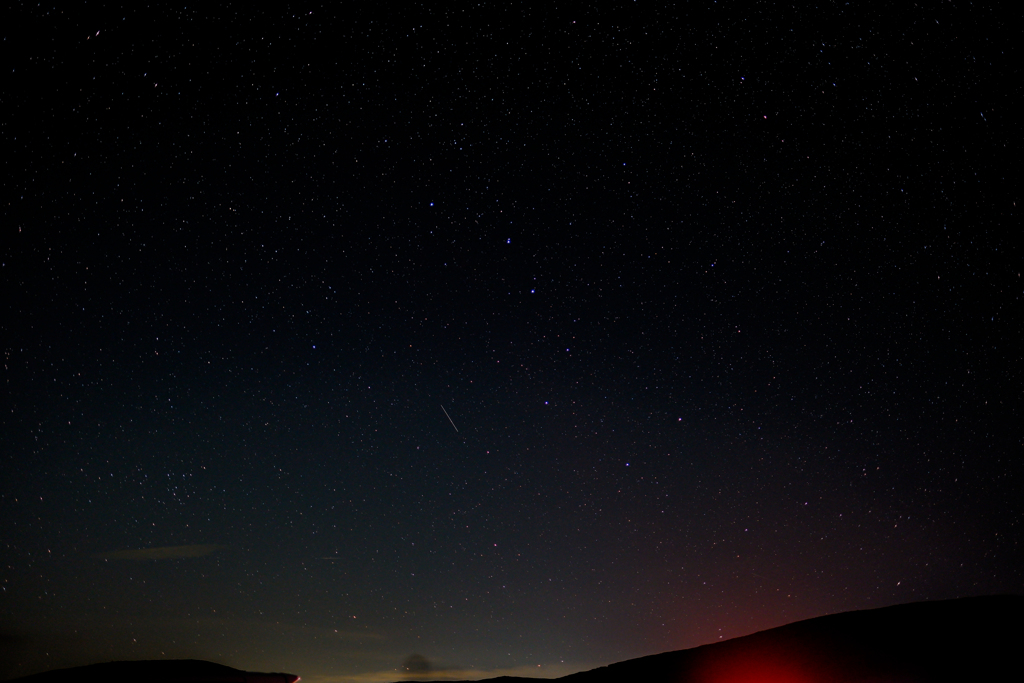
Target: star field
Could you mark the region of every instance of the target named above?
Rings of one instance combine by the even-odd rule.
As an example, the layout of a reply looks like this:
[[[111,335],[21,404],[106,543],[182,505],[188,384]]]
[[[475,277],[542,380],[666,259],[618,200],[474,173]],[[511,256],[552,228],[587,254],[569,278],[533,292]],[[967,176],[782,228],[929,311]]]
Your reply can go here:
[[[70,9],[20,3],[7,11],[0,303],[3,374],[0,414],[0,676],[116,659],[201,658],[251,670],[293,671],[308,681],[400,680],[405,669],[423,676],[560,675],[632,657],[695,646],[823,614],[923,600],[1021,591],[1021,278],[1015,25],[1002,8],[943,2],[904,8],[869,4],[665,6],[625,2],[589,9],[469,3],[401,7],[88,5]]]

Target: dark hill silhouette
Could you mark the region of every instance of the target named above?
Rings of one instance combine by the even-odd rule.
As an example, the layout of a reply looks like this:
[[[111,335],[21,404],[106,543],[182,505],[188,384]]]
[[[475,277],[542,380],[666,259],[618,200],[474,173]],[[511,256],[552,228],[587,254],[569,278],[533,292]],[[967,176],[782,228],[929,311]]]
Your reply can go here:
[[[1024,596],[992,596],[917,603],[818,617],[718,643],[634,659],[559,678],[562,683],[962,683],[973,681],[1023,680],[1021,657],[1024,628],[1021,621]],[[503,683],[536,683],[539,679],[505,677],[488,680]]]
[[[243,671],[222,665],[200,660],[147,660],[143,661],[119,661],[45,672],[16,679],[8,683],[294,683],[299,677],[291,674],[277,673],[259,673]]]

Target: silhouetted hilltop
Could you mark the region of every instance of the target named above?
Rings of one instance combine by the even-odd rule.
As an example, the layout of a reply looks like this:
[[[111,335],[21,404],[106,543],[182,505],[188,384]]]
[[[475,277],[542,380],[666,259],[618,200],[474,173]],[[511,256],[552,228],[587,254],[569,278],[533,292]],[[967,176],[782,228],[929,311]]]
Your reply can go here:
[[[200,660],[148,660],[144,661],[119,661],[45,672],[15,679],[11,683],[294,683],[299,676],[281,673],[259,673],[243,671],[226,666]]]
[[[1021,623],[1024,596],[992,596],[917,603],[818,617],[719,643],[629,660],[559,678],[564,683],[961,683],[968,681],[1021,680],[1021,644],[1024,640],[1024,627]],[[539,679],[505,677],[491,680],[506,683],[535,683]]]

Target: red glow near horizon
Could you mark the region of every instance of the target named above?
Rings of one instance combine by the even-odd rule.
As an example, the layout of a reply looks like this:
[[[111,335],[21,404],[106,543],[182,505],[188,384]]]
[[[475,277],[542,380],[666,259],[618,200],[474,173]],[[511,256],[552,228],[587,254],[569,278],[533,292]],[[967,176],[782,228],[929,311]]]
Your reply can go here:
[[[710,663],[699,671],[694,679],[700,683],[814,683],[814,677],[809,674],[803,663],[786,661],[778,657],[760,655],[752,657],[741,657],[737,660],[725,662],[721,661]]]

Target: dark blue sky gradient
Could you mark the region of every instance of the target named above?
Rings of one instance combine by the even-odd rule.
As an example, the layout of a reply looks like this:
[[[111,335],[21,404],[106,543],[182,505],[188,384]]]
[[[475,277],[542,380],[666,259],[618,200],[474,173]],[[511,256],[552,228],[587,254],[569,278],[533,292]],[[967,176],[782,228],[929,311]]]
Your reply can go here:
[[[113,659],[194,656],[248,669],[293,671],[308,681],[398,680],[406,656],[422,654],[438,675],[560,674],[641,655],[689,647],[821,614],[929,599],[1021,591],[1021,281],[1017,38],[1003,9],[945,2],[905,8],[859,3],[810,8],[620,4],[589,10],[474,5],[404,8],[365,3],[353,8],[293,4],[268,12],[241,5],[54,9],[28,4],[11,8],[5,25],[4,204],[0,245],[0,334],[4,356],[0,417],[0,676]]]

